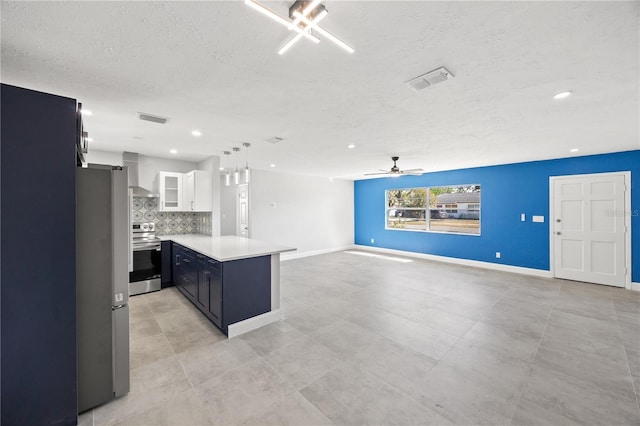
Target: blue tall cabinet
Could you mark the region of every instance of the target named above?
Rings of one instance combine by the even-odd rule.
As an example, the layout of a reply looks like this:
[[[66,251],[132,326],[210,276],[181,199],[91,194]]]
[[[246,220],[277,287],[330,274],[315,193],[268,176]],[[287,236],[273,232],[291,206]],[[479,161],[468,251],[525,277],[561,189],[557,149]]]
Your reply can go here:
[[[75,258],[75,193],[76,143],[79,138],[77,100],[2,84],[0,90],[1,112],[0,225],[1,229],[0,318],[1,322],[0,421],[1,425],[75,425],[77,421],[77,386]]]

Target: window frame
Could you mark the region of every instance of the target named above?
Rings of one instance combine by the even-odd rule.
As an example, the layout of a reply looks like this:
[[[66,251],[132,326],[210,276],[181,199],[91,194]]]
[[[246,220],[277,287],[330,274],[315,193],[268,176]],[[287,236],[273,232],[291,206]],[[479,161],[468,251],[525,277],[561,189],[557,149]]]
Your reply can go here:
[[[385,204],[384,215],[384,222],[385,230],[398,231],[421,232],[452,235],[475,236],[481,236],[482,232],[482,184],[459,184],[455,185],[451,184],[449,185],[443,185],[406,187],[385,189],[385,195],[384,200]],[[478,203],[469,203],[469,207],[474,206],[470,210],[478,212],[478,233],[444,231],[440,230],[431,230],[430,192],[432,188],[457,187],[465,187],[467,186],[476,186],[480,187],[479,194],[479,199]],[[396,227],[389,226],[389,210],[415,210],[424,211],[425,223],[425,228],[423,229]],[[393,207],[389,207],[389,192],[398,191],[417,190],[415,189],[421,189],[425,190],[426,198],[424,207],[403,208]],[[442,203],[442,210],[447,211],[452,210],[447,207],[451,204]]]

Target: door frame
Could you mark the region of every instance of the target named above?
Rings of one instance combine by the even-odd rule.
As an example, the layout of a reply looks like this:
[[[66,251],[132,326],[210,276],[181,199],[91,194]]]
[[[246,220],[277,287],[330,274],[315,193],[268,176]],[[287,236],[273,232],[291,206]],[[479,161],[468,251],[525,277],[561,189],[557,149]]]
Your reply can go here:
[[[632,286],[631,251],[631,171],[619,171],[617,172],[612,172],[550,176],[549,179],[549,234],[550,256],[550,270],[552,278],[555,278],[554,228],[555,220],[554,185],[556,181],[565,179],[612,176],[623,176],[625,188],[623,213],[624,215],[625,237],[625,288],[630,290]]]
[[[236,213],[236,231],[235,235],[239,236],[240,225],[241,219],[241,210],[239,207],[240,202],[239,199],[242,187],[246,187],[246,199],[247,209],[246,213],[247,217],[247,222],[248,230],[246,238],[250,238],[251,234],[251,217],[250,210],[251,212],[250,189],[250,184],[246,183],[236,185],[235,192],[235,199],[236,207],[235,205]]]

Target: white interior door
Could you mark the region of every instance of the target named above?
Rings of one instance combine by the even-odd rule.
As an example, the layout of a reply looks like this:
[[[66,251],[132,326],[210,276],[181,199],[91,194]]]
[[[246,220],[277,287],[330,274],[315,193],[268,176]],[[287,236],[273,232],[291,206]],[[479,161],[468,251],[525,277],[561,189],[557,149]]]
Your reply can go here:
[[[625,226],[625,183],[624,174],[604,174],[600,175],[586,175],[553,179],[553,222],[551,226],[554,249],[554,275],[559,278],[623,287],[626,281]]]
[[[237,185],[236,196],[237,205],[236,208],[236,235],[239,236],[249,238],[250,234],[249,223],[249,190],[247,184]]]

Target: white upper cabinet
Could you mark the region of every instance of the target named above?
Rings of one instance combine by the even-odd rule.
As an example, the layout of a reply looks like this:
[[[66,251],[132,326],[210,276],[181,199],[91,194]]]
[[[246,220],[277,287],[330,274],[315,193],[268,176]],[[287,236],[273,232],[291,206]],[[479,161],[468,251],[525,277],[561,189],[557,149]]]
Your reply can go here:
[[[159,172],[157,177],[158,191],[160,196],[159,211],[184,211],[183,200],[183,173],[169,172]]]
[[[200,212],[212,210],[212,178],[210,172],[201,170],[195,170],[184,174],[183,183],[183,211],[193,211]]]

